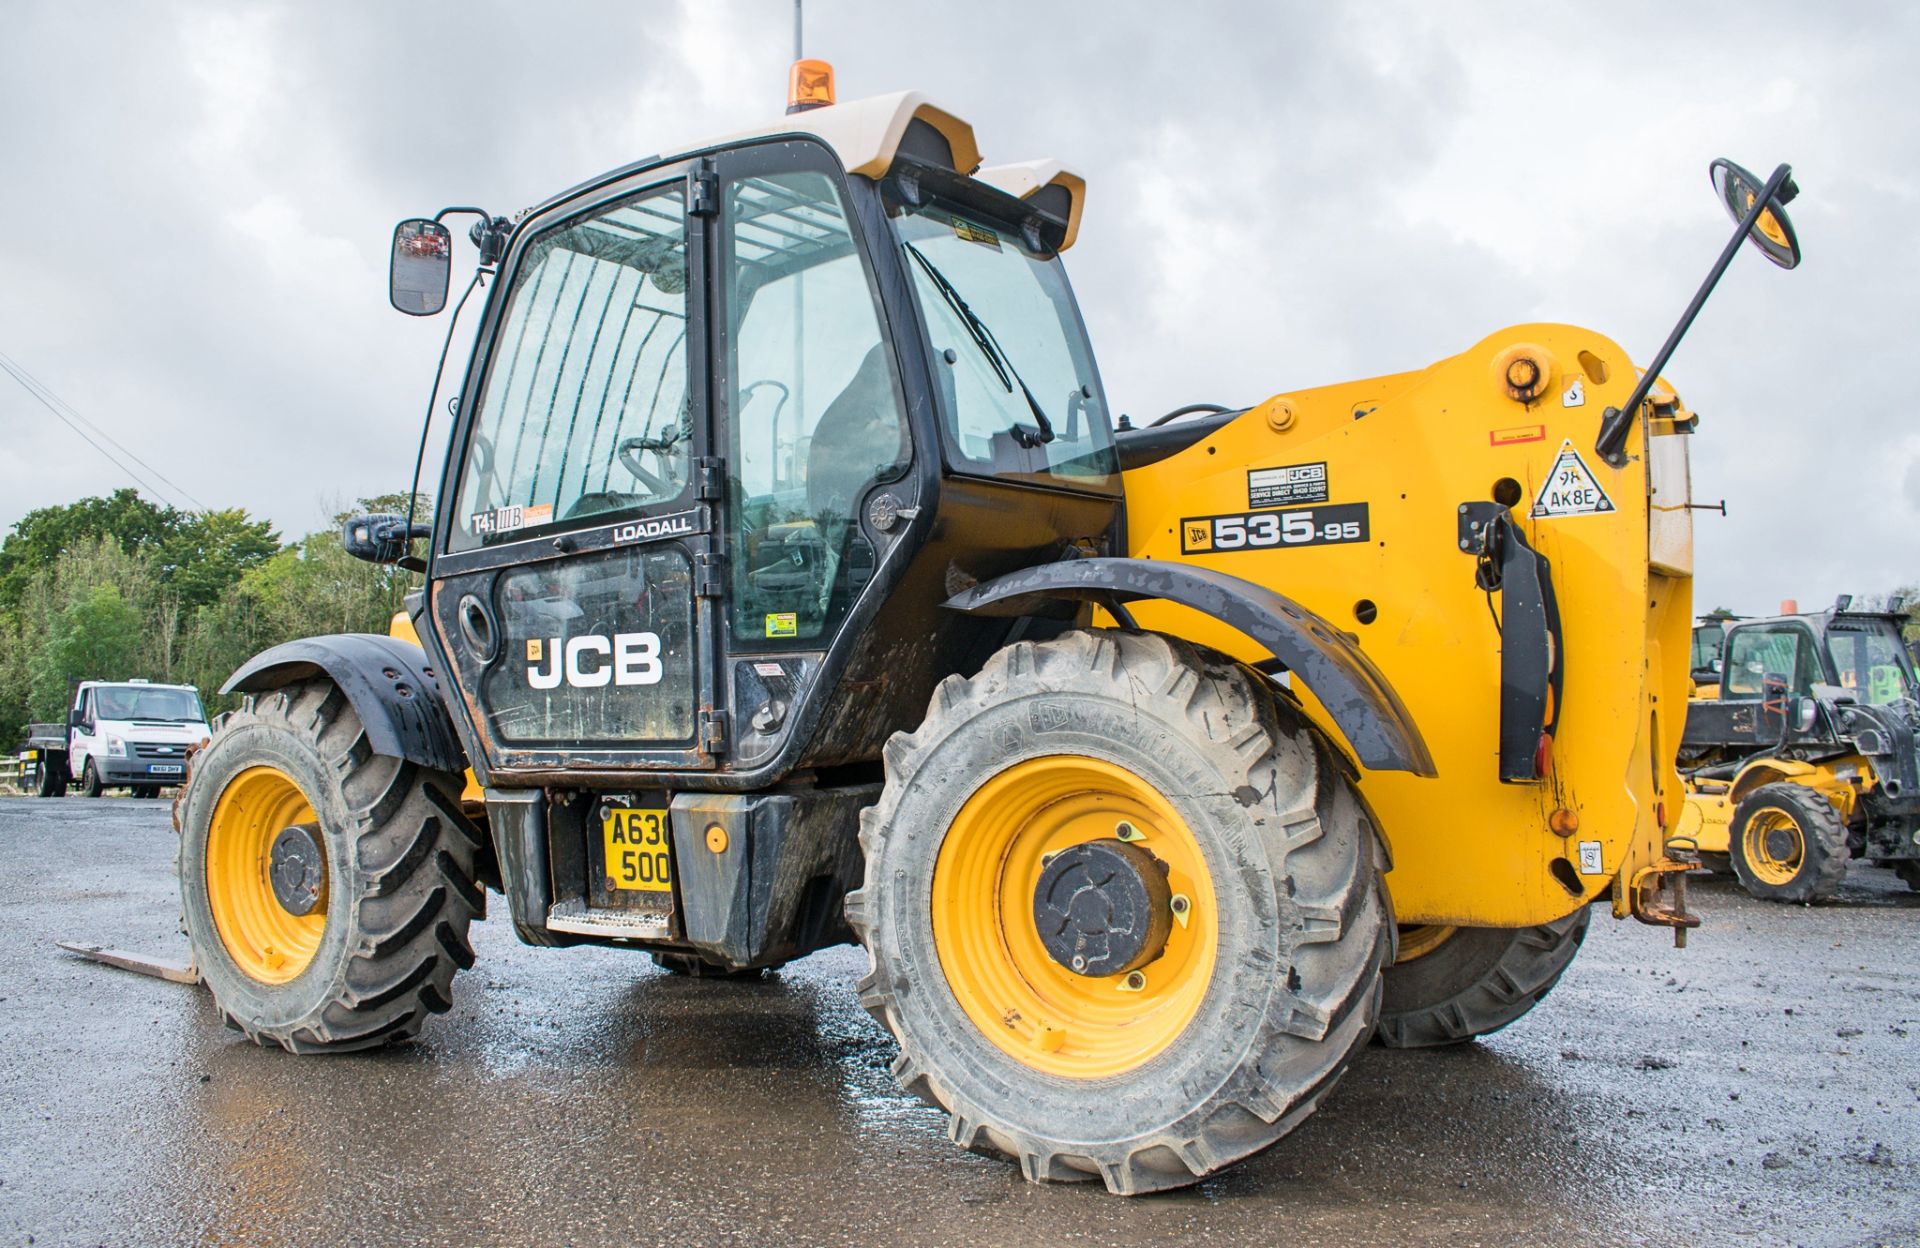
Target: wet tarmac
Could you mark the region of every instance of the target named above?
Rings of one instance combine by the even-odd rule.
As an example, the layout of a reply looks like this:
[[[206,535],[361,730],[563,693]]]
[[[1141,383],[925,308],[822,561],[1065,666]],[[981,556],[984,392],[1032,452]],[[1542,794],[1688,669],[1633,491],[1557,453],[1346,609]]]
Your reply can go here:
[[[1366,1052],[1313,1119],[1260,1157],[1189,1191],[1126,1202],[1085,1186],[1029,1187],[1012,1167],[954,1150],[939,1115],[896,1090],[888,1070],[893,1046],[854,1001],[855,950],[828,950],[757,984],[678,980],[619,950],[529,950],[499,921],[475,929],[479,964],[458,981],[456,1006],[411,1047],[374,1055],[302,1058],[256,1048],[220,1025],[204,992],[97,966],[55,951],[56,938],[181,955],[166,803],[0,798],[0,1242],[47,1244],[720,1244],[1055,1245],[1920,1244],[1920,901],[1885,871],[1856,867],[1839,905],[1810,910],[1754,903],[1727,880],[1703,880],[1695,892],[1706,923],[1683,953],[1652,928],[1601,920],[1557,992],[1508,1032],[1452,1051]]]

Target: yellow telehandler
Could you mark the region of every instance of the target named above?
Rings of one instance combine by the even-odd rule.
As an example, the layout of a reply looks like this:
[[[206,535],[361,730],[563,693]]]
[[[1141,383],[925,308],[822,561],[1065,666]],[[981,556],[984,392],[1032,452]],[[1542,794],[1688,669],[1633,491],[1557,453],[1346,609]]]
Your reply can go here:
[[[1852,859],[1889,866],[1909,887],[1920,888],[1920,682],[1901,633],[1907,618],[1900,601],[1842,595],[1829,610],[1802,613],[1789,601],[1780,616],[1761,619],[1705,618],[1695,632],[1695,694],[1689,706],[1679,757],[1688,791],[1679,829],[1709,865],[1730,868],[1749,894],[1761,900],[1808,903],[1833,899]]]
[[[1664,844],[1681,796],[1673,759],[1685,705],[1691,570],[1687,408],[1655,377],[1744,238],[1791,266],[1787,167],[1765,180],[1718,161],[1712,176],[1740,226],[1674,334],[1644,374],[1605,336],[1552,323],[1505,329],[1428,368],[1129,427],[1110,408],[1062,263],[1083,219],[1084,180],[1051,160],[986,165],[966,121],[914,93],[836,105],[827,67],[801,62],[790,115],[764,128],[613,170],[510,218],[456,208],[397,227],[390,271],[396,308],[431,315],[449,303],[450,215],[473,212],[484,296],[431,526],[397,515],[350,519],[348,549],[426,574],[404,637],[318,636],[259,654],[225,686],[252,696],[197,757],[181,809],[180,882],[199,969],[226,1018],[256,1041],[308,1053],[404,1041],[450,1003],[489,889],[527,943],[631,947],[680,972],[753,972],[850,939],[866,947],[859,997],[899,1042],[898,1080],[946,1111],[955,1144],[1017,1161],[1030,1180],[1096,1180],[1124,1195],[1188,1184],[1267,1146],[1308,1115],[1371,1035],[1401,1046],[1461,1041],[1511,1023],[1550,989],[1580,944],[1591,902],[1681,931],[1692,922]]]

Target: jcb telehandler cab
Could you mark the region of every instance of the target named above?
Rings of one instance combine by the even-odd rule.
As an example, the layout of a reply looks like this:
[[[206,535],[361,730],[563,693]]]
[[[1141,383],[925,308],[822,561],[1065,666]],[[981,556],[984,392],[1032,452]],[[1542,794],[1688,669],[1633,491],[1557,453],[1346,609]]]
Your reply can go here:
[[[425,570],[411,641],[381,636],[314,637],[258,655],[227,686],[253,695],[199,758],[183,808],[181,882],[200,967],[223,1012],[255,1040],[315,1051],[403,1040],[448,1004],[489,887],[528,943],[630,946],[681,970],[747,971],[857,938],[870,956],[859,996],[900,1042],[899,1080],[947,1111],[957,1144],[1017,1159],[1032,1180],[1097,1178],[1123,1194],[1187,1184],[1269,1144],[1307,1115],[1375,1029],[1391,1044],[1449,1043],[1501,1027],[1534,1005],[1573,957],[1593,900],[1670,926],[1694,922],[1660,885],[1684,865],[1663,854],[1691,608],[1686,407],[1599,334],[1544,323],[1503,331],[1432,367],[1119,432],[1061,262],[1081,223],[1084,181],[1050,161],[984,167],[968,124],[914,94],[804,111],[763,130],[611,172],[508,220],[483,215],[474,230],[487,291],[430,529],[390,515],[349,522],[349,549]],[[404,312],[437,312],[447,300],[447,228],[422,218],[396,231],[393,300]],[[1714,176],[1741,225],[1714,276],[1753,228],[1785,236],[1786,167],[1765,184],[1723,161]]]
[[[1920,890],[1920,684],[1900,630],[1907,618],[1896,603],[1873,604],[1844,595],[1827,611],[1708,625],[1721,639],[1712,663],[1719,682],[1702,688],[1689,706],[1680,754],[1689,792],[1681,827],[1711,863],[1729,865],[1749,893],[1760,899],[1807,902],[1833,897],[1852,858],[1890,865],[1909,886]]]

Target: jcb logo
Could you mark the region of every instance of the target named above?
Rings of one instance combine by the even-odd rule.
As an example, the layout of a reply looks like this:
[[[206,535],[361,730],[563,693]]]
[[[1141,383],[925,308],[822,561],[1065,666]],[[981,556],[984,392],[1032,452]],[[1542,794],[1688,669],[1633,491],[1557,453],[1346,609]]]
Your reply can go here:
[[[611,638],[589,634],[566,639],[527,640],[527,678],[533,690],[556,689],[564,680],[567,685],[582,688],[657,684],[663,677],[658,634],[652,632],[617,633]],[[543,655],[546,667],[541,670]]]

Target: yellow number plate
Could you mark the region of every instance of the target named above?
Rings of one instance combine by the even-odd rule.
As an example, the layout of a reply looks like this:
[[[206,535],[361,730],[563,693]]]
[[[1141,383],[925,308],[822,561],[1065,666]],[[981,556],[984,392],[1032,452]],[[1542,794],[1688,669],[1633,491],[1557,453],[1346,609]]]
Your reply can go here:
[[[606,874],[612,888],[630,891],[666,892],[672,889],[666,811],[659,809],[612,808],[603,824]]]

